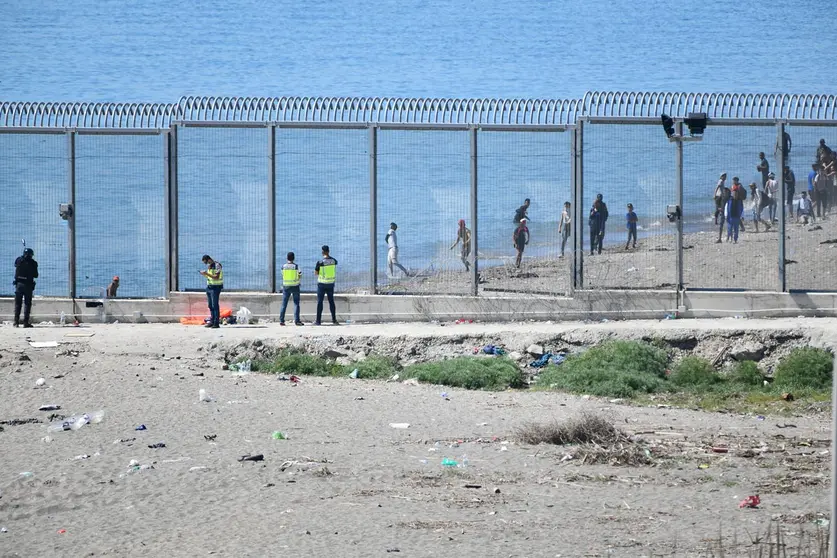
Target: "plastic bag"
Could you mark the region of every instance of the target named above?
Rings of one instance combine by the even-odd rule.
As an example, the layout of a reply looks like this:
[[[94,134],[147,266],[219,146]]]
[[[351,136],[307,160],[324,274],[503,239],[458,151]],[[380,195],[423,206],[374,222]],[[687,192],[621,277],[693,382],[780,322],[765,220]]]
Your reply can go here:
[[[236,314],[236,320],[238,324],[247,325],[250,321],[252,316],[252,312],[246,307],[241,307]]]

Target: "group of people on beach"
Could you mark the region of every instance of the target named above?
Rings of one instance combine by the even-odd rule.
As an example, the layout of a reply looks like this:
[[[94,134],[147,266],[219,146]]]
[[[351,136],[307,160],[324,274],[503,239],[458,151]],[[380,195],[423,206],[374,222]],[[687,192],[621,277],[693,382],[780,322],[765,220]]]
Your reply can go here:
[[[751,182],[746,189],[738,177],[734,176],[730,187],[726,186],[727,172],[721,173],[713,195],[715,204],[714,223],[719,226],[717,243],[723,243],[723,232],[726,227],[726,242],[738,243],[739,231],[745,232],[745,205],[749,210],[755,232],[760,232],[760,224],[767,232],[778,221],[779,183],[770,168],[764,152],[760,152],[756,170],[761,174],[761,185]],[[795,202],[796,186],[795,175],[788,165],[784,166],[782,179],[785,187],[786,213],[788,218],[803,224],[826,218],[837,199],[837,155],[821,138],[816,154],[816,159],[808,176],[807,190],[801,192],[798,202]],[[787,136],[784,147],[786,162],[790,151],[790,142]],[[762,217],[767,209],[767,221]]]

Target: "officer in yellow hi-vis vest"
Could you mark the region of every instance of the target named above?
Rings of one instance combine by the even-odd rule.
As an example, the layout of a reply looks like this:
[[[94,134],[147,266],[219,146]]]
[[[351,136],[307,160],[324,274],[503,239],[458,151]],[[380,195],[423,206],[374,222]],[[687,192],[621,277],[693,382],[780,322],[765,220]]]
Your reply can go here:
[[[295,307],[294,312],[294,317],[295,325],[300,326],[304,325],[300,318],[300,294],[301,272],[297,264],[294,262],[295,256],[294,252],[287,252],[287,262],[283,265],[282,270],[283,298],[280,314],[280,325],[285,326],[285,316],[286,310],[289,300],[292,296]]]
[[[332,258],[329,253],[329,247],[325,244],[322,248],[323,258],[316,263],[315,272],[318,277],[317,302],[317,313],[315,325],[321,325],[321,319],[323,307],[323,299],[327,295],[333,324],[337,325],[335,305],[333,297],[337,263],[336,259]]]
[[[223,288],[223,272],[221,263],[215,261],[208,255],[203,255],[202,262],[207,266],[207,270],[200,270],[200,274],[206,278],[207,282],[206,290],[210,315],[210,322],[205,326],[211,328],[220,328],[220,308],[219,304],[220,298],[220,294]]]

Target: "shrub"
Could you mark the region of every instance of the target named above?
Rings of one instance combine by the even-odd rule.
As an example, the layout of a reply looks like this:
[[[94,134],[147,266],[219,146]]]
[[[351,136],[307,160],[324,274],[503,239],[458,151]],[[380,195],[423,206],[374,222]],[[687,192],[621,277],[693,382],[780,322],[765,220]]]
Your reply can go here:
[[[794,349],[788,356],[781,360],[776,368],[774,376],[774,385],[778,387],[798,389],[803,388],[825,389],[831,386],[832,382],[834,356],[829,352],[820,348],[805,347]]]
[[[391,357],[375,355],[371,355],[364,360],[343,367],[343,371],[345,375],[351,374],[356,368],[358,372],[357,378],[361,379],[384,379],[389,378],[397,372],[399,368],[397,360]]]
[[[564,390],[569,392],[611,397],[631,397],[638,393],[654,393],[665,388],[666,352],[647,343],[632,341],[609,341],[594,347],[583,353],[569,356],[564,363],[558,366],[549,366],[539,375],[538,385]]]
[[[416,378],[419,382],[472,389],[491,389],[520,388],[525,386],[523,375],[515,363],[506,358],[486,358],[461,357],[438,362],[417,364],[406,367],[403,374],[404,378]]]
[[[561,423],[555,421],[548,423],[527,423],[516,430],[516,438],[526,444],[536,445],[543,443],[560,445],[592,443],[603,445],[607,445],[628,439],[626,435],[601,416],[590,413],[583,413],[577,417]]]
[[[763,385],[764,378],[759,369],[757,364],[753,361],[742,361],[736,363],[730,372],[727,377],[728,381],[735,384],[754,387]]]
[[[720,382],[721,378],[716,372],[710,362],[703,358],[692,356],[686,356],[672,369],[670,377],[672,384],[682,387],[697,386],[708,386]]]
[[[260,360],[255,363],[255,369],[262,372],[320,376],[341,375],[343,368],[332,361],[318,356],[303,353],[297,350],[286,349],[270,360]]]

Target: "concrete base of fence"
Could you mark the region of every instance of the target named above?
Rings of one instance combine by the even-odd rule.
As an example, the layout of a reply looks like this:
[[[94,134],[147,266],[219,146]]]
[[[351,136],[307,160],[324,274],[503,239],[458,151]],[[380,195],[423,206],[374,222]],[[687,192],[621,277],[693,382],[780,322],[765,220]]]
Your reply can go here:
[[[484,321],[642,319],[662,319],[675,312],[682,318],[765,317],[793,317],[798,316],[837,317],[837,293],[800,293],[716,292],[630,291],[577,291],[573,297],[505,296],[501,297],[336,295],[337,312],[339,321],[366,322],[419,321],[469,319]],[[82,299],[35,298],[32,321],[36,323],[46,321],[57,322],[62,311],[70,322],[73,316],[85,323],[113,322],[132,323],[177,322],[182,316],[208,316],[205,294],[201,293],[172,293],[169,299],[158,300],[138,299],[116,299],[106,301],[104,306],[87,307],[90,301]],[[236,311],[243,306],[248,308],[255,318],[268,318],[277,322],[281,307],[282,295],[255,293],[223,293],[220,306]],[[301,298],[302,320],[307,323],[313,322],[316,309],[316,296],[304,293]],[[0,321],[11,321],[13,317],[13,298],[0,298]],[[291,302],[285,319],[293,322],[293,307]],[[330,321],[326,304],[324,321]]]

